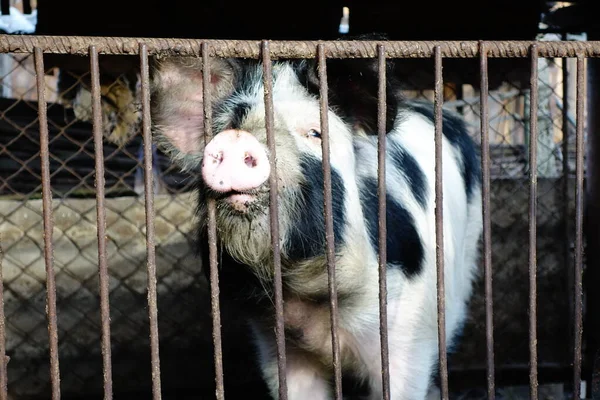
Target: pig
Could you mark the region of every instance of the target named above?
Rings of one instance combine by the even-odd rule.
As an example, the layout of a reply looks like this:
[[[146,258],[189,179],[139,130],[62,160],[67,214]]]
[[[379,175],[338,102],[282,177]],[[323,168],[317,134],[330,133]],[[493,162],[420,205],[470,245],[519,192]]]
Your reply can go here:
[[[203,71],[200,58],[177,56],[159,58],[152,70],[152,119],[155,142],[172,160],[197,181],[200,254],[207,269],[207,199],[215,199],[221,300],[234,304],[239,317],[248,321],[261,373],[273,398],[277,398],[279,385],[276,347],[272,252],[269,216],[269,184],[271,155],[267,147],[262,63],[257,60],[214,58],[209,71]],[[333,364],[326,252],[318,68],[314,59],[272,61],[275,143],[286,355],[285,370],[289,399],[325,400],[333,398]],[[344,384],[344,398],[382,399],[378,267],[377,122],[378,69],[376,59],[327,60],[329,130],[335,265],[338,302],[340,360]],[[438,367],[438,344],[436,274],[434,113],[432,104],[405,100],[391,60],[387,65],[386,143],[387,295],[390,390],[392,400],[423,399],[433,387]],[[464,322],[478,263],[478,245],[482,228],[479,152],[459,115],[443,111],[443,212],[446,332],[448,348],[452,348]],[[213,137],[204,145],[203,77],[210,74]]]

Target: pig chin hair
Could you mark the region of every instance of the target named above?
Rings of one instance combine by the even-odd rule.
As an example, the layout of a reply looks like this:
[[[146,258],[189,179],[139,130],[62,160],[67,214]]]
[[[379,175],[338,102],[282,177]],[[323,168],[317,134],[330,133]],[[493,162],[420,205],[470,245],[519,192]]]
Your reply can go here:
[[[218,236],[221,243],[229,254],[240,263],[250,266],[260,279],[270,281],[273,276],[271,235],[268,194],[259,199],[261,205],[256,205],[249,213],[245,215],[235,211],[228,207],[219,207],[217,211],[217,224]],[[280,246],[285,242],[287,231],[295,213],[290,214],[290,210],[296,210],[296,193],[289,191],[284,191],[279,198],[279,224]]]
[[[255,267],[265,264],[269,259],[271,238],[270,231],[268,207],[253,210],[247,214],[242,214],[226,207],[218,209],[217,221],[218,235],[221,242],[229,254],[239,262],[245,264]]]

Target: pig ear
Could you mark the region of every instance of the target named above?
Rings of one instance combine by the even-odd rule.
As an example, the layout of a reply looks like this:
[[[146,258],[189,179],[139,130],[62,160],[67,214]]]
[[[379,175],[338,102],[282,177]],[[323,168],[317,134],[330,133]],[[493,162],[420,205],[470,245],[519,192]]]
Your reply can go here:
[[[155,60],[152,70],[151,95],[152,120],[154,139],[158,146],[183,168],[187,169],[199,164],[202,153],[204,137],[203,79],[202,62],[201,58],[183,57],[172,57]],[[233,68],[231,64],[221,59],[212,59],[210,74],[212,100],[213,104],[233,89]]]
[[[335,107],[338,113],[356,129],[362,130],[367,134],[377,134],[378,96],[378,65],[377,60],[369,59],[330,59],[327,63],[327,69],[330,105]],[[394,76],[394,64],[388,60],[386,67],[386,132],[392,130],[396,117],[400,100],[397,81]]]

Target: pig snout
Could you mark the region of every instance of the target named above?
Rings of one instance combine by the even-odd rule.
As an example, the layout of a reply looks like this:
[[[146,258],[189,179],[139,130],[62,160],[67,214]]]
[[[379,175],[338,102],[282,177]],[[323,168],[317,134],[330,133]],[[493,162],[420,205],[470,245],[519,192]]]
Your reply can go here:
[[[257,188],[266,181],[270,173],[269,160],[264,146],[249,132],[238,130],[226,130],[217,134],[205,147],[202,168],[202,176],[205,183],[208,187],[218,192],[241,191],[247,191]]]

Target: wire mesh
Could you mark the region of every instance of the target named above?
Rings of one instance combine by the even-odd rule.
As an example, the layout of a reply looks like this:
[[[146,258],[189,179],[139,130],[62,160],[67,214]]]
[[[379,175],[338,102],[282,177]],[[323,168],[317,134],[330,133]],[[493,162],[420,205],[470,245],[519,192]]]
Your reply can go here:
[[[53,236],[56,276],[61,387],[66,393],[102,393],[101,317],[98,290],[94,150],[92,127],[91,77],[89,71],[51,68],[44,77],[48,107],[49,159],[54,224]],[[10,356],[8,385],[16,394],[35,395],[48,392],[50,385],[43,243],[39,126],[35,73],[31,54],[2,54],[0,113],[0,226],[6,324],[6,352]],[[137,70],[115,75],[103,72],[102,61],[110,56],[100,54],[100,83],[105,181],[106,236],[111,325],[113,388],[125,393],[151,388],[150,339],[147,305],[146,224],[143,138],[141,132],[141,80]],[[516,66],[491,85],[487,96],[490,152],[491,259],[493,264],[494,344],[497,398],[505,398],[511,390],[502,376],[513,371],[528,372],[528,299],[529,293],[527,255],[522,244],[528,237],[529,137],[531,95],[526,81],[513,78],[521,73]],[[565,299],[572,296],[563,260],[573,258],[573,236],[565,238],[565,221],[575,221],[575,81],[569,84],[569,102],[563,97],[563,67],[568,66],[567,79],[575,79],[575,59],[543,57],[542,46],[538,63],[537,152],[537,287],[539,298],[537,313],[538,367],[552,371],[571,365],[573,352],[565,343],[570,343],[572,311]],[[157,297],[163,392],[179,387],[213,394],[215,389],[212,344],[210,290],[194,252],[193,186],[190,177],[177,169],[159,150],[152,148],[152,163],[155,218]],[[485,287],[482,275],[476,283],[461,343],[449,357],[448,366],[451,375],[486,369]],[[229,310],[222,308],[223,368],[230,394],[260,387],[258,373],[247,367],[255,362],[247,343],[238,338],[248,330],[240,323],[227,318]],[[463,115],[476,142],[480,144],[481,102],[478,85],[465,77],[443,77],[443,107]],[[428,60],[424,69],[407,62],[401,73],[404,94],[409,98],[433,101],[434,61]],[[451,398],[483,398],[486,389],[453,389],[452,377],[449,381]],[[567,140],[563,131],[563,111],[566,116]],[[490,68],[503,62],[489,58]],[[473,385],[485,387],[485,379]]]

